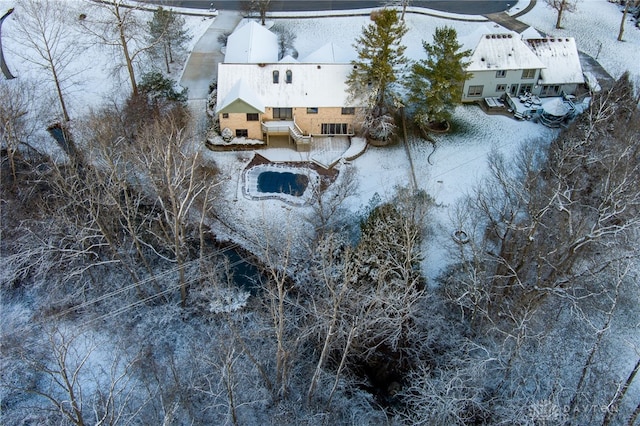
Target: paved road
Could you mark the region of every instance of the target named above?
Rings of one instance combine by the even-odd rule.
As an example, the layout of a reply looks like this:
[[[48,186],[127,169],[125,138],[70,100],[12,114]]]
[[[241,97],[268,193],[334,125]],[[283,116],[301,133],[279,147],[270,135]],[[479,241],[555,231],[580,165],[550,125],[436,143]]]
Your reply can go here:
[[[421,7],[446,12],[476,15],[483,15],[505,11],[518,0],[412,0],[410,4],[414,7]],[[273,12],[284,11],[306,11],[339,10],[360,9],[384,6],[388,1],[354,0],[272,0],[269,10]],[[198,9],[210,9],[212,4],[216,9],[225,10],[242,10],[242,1],[238,0],[142,0],[149,3],[160,4],[168,6],[193,8]]]

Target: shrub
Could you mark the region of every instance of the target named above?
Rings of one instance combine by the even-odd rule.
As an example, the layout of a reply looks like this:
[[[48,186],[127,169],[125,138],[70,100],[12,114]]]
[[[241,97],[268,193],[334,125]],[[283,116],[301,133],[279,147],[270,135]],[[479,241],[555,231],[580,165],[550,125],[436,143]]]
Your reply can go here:
[[[229,143],[233,140],[234,136],[232,130],[228,128],[224,128],[221,133],[221,136],[224,141],[228,143]]]

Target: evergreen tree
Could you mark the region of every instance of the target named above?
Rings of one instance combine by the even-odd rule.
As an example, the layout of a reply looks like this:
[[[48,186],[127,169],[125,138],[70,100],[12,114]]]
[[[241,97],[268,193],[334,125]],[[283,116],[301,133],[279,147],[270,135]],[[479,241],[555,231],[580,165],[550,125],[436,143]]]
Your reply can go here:
[[[388,123],[390,118],[390,107],[397,96],[397,88],[395,84],[404,71],[408,61],[404,55],[406,47],[402,45],[402,37],[406,34],[407,29],[403,21],[399,20],[396,11],[388,9],[383,10],[372,13],[371,18],[373,22],[363,29],[363,33],[356,41],[355,46],[358,52],[358,59],[351,62],[354,66],[347,81],[352,98],[367,98],[367,109],[365,121],[371,130],[376,127],[376,123]],[[383,133],[376,136],[386,139]],[[389,128],[385,124],[382,128]]]
[[[406,86],[409,93],[409,101],[415,108],[415,120],[417,124],[423,127],[433,124],[440,124],[446,122],[450,119],[453,108],[461,102],[462,92],[464,82],[470,75],[464,70],[468,65],[466,59],[472,54],[470,50],[460,51],[462,45],[458,43],[456,30],[450,27],[436,28],[432,45],[423,41],[423,46],[427,54],[427,58],[414,64]]]
[[[149,41],[152,46],[151,52],[152,56],[160,57],[164,60],[166,68],[166,72],[170,74],[170,69],[169,64],[174,62],[173,55],[179,49],[184,48],[184,46],[191,38],[188,32],[185,28],[185,19],[172,11],[159,7],[154,13],[152,20],[148,21]]]
[[[183,103],[187,101],[187,90],[186,88],[179,92],[175,90],[175,82],[169,78],[165,78],[161,73],[155,72],[151,72],[143,75],[140,83],[138,86],[141,93],[146,95],[150,102],[156,102],[159,100],[164,100],[172,102],[179,102]]]

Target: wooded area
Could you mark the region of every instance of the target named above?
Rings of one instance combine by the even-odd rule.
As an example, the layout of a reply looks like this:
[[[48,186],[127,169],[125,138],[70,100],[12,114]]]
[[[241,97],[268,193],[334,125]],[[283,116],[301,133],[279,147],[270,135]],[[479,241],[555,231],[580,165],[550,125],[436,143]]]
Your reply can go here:
[[[138,79],[131,64],[154,44],[153,56],[165,68],[173,45],[157,34],[128,52],[126,34],[106,30],[118,50],[131,92],[125,103],[108,102],[67,126],[63,95],[59,99],[64,159],[50,156],[33,142],[37,134],[27,110],[40,107],[32,88],[0,84],[0,131],[3,142],[1,170],[0,308],[2,312],[0,399],[2,424],[304,424],[636,424],[640,416],[637,376],[640,365],[638,339],[640,186],[640,113],[637,96],[627,74],[592,99],[591,106],[552,141],[533,141],[513,160],[496,153],[489,158],[491,175],[457,206],[454,221],[469,238],[450,243],[451,267],[432,283],[423,274],[424,247],[433,244],[430,216],[435,203],[428,193],[400,187],[389,200],[373,199],[360,213],[349,212],[342,203],[358,188],[352,173],[344,172],[327,192],[316,191],[307,223],[312,233],[302,253],[294,249],[294,235],[256,223],[253,252],[215,238],[224,206],[218,191],[224,177],[216,164],[198,155],[199,140],[187,105],[168,79],[148,74]],[[256,269],[242,276],[231,253],[250,259]]]

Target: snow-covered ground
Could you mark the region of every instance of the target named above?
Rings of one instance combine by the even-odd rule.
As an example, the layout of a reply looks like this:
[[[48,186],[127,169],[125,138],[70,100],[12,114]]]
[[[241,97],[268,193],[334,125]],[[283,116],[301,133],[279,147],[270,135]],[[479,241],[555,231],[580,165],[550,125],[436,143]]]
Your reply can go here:
[[[451,237],[454,229],[451,217],[451,208],[461,196],[471,191],[487,172],[487,153],[495,150],[509,156],[523,144],[548,142],[557,132],[538,124],[518,121],[502,116],[487,116],[476,106],[463,106],[456,110],[456,120],[463,131],[435,137],[438,146],[433,155],[431,144],[420,140],[411,141],[410,148],[418,186],[428,192],[436,201],[430,220],[431,233],[424,246],[424,273],[432,281],[447,264],[448,251],[453,244]],[[628,69],[636,78],[640,77],[640,32],[628,22],[624,44],[615,40],[621,15],[618,7],[604,0],[587,0],[579,4],[578,12],[566,16],[561,34],[575,36],[579,47],[594,56],[597,52],[589,49],[600,41],[603,45],[599,58],[607,70],[616,77]],[[357,168],[358,190],[347,202],[349,210],[355,214],[363,209],[376,193],[384,200],[391,196],[396,186],[407,186],[411,184],[409,161],[402,145],[382,148],[369,147],[366,153],[348,166]],[[261,227],[280,230],[281,235],[304,241],[304,235],[310,235],[309,225],[304,219],[313,213],[310,207],[291,207],[274,200],[259,202],[238,196],[241,185],[231,182],[227,187],[227,197],[234,199],[231,215],[238,230],[244,235],[255,235]],[[350,47],[361,33],[362,27],[370,22],[367,16],[302,19],[277,19],[277,23],[289,29],[297,36],[295,45],[300,57],[306,56],[325,43],[334,43],[339,46]],[[409,30],[403,41],[407,48],[406,55],[415,60],[424,58],[423,40],[430,41],[435,28],[446,25],[455,28],[462,44],[469,49],[473,48],[481,34],[489,32],[505,32],[505,29],[489,22],[467,22],[409,13],[406,18]],[[555,13],[542,2],[538,2],[534,9],[520,19],[547,34],[554,34]],[[251,160],[247,154],[213,153],[214,161],[230,170],[240,170]],[[581,24],[580,16],[584,16],[586,21],[592,21],[591,16],[607,15],[599,23]],[[526,6],[520,2],[518,8]]]
[[[616,41],[622,17],[621,7],[606,0],[584,0],[579,2],[575,13],[564,13],[562,23],[563,29],[555,30],[555,12],[542,1],[538,1],[535,7],[527,14],[519,18],[522,22],[529,24],[545,34],[552,36],[571,36],[575,38],[579,50],[595,58],[614,78],[618,78],[624,71],[629,71],[637,86],[640,81],[640,30],[635,27],[630,15],[625,25],[623,42]]]
[[[77,118],[87,113],[89,109],[96,108],[110,101],[118,101],[128,94],[130,86],[122,69],[116,70],[113,65],[119,62],[115,60],[121,53],[100,44],[96,38],[82,31],[79,24],[81,14],[86,15],[85,21],[97,21],[104,18],[105,11],[89,1],[81,0],[48,0],[54,5],[64,3],[64,24],[67,34],[62,37],[62,43],[76,46],[73,59],[69,61],[69,67],[65,69],[61,76],[64,81],[64,91],[72,118]],[[24,44],[23,37],[16,21],[24,11],[20,6],[20,0],[0,0],[0,15],[5,13],[9,8],[15,8],[15,12],[4,21],[2,28],[2,36],[4,56],[11,72],[17,77],[15,83],[19,84],[32,83],[44,86],[42,93],[51,86],[49,74],[31,61],[36,57],[34,51]],[[183,15],[189,33],[192,37],[188,45],[189,52],[213,21],[213,16],[201,16]],[[152,12],[136,11],[135,15],[141,25],[141,33],[145,30],[147,21],[152,20]],[[182,72],[183,63],[176,65],[172,72],[176,79]],[[56,102],[54,97],[51,102]]]
[[[487,172],[486,155],[493,149],[510,156],[521,144],[550,140],[556,132],[534,123],[516,121],[506,117],[486,115],[474,105],[457,108],[455,115],[460,131],[445,135],[436,136],[437,148],[433,155],[431,144],[418,140],[411,141],[410,146],[418,186],[433,196],[436,202],[430,225],[433,232],[425,245],[425,273],[432,280],[446,264],[446,251],[451,242],[452,225],[449,220],[451,208],[462,195],[470,191]],[[290,239],[303,248],[312,232],[307,220],[314,210],[308,206],[293,206],[277,200],[254,200],[243,196],[242,172],[251,160],[252,154],[248,152],[212,152],[204,149],[206,156],[218,165],[226,177],[223,190],[223,200],[216,201],[224,212],[224,221],[234,229],[222,228],[217,231],[231,238],[242,236],[247,240],[259,241],[266,232],[280,239]],[[593,56],[616,78],[627,69],[636,81],[640,82],[640,33],[630,22],[626,25],[625,42],[616,41],[621,16],[620,7],[605,0],[585,0],[578,3],[578,12],[564,14],[564,30],[554,30],[555,12],[541,1],[528,13],[519,19],[547,34],[574,36],[580,49]],[[395,187],[411,185],[409,161],[403,145],[383,148],[370,147],[361,157],[342,167],[357,168],[358,189],[346,203],[350,211],[357,214],[376,193],[384,200],[392,195]],[[114,78],[111,72],[112,54],[90,40],[76,40],[87,47],[73,62],[73,68],[78,71],[70,90],[72,115],[81,115],[89,109],[120,95],[127,90],[126,80]],[[331,42],[344,47],[351,47],[369,20],[367,16],[296,19],[276,19],[277,23],[291,30],[297,37],[295,45],[300,57],[306,56],[325,43]],[[403,40],[408,58],[416,60],[424,58],[422,40],[431,41],[435,28],[447,25],[455,28],[465,48],[473,48],[480,35],[487,32],[502,32],[506,30],[490,22],[473,22],[409,13],[406,18],[409,31]],[[16,45],[17,29],[12,16],[5,22],[2,33],[8,65],[21,80],[43,81],[43,70],[35,67],[23,58],[24,49]],[[211,17],[184,16],[193,38],[192,47],[213,21]],[[96,13],[89,3],[75,0],[63,0],[74,7],[76,16],[82,13]],[[15,2],[8,0],[0,0],[0,11],[13,7]],[[524,8],[527,3],[520,1],[511,10],[511,14]],[[151,12],[139,12],[141,21],[151,20]],[[182,69],[175,69],[175,75],[180,75]]]

